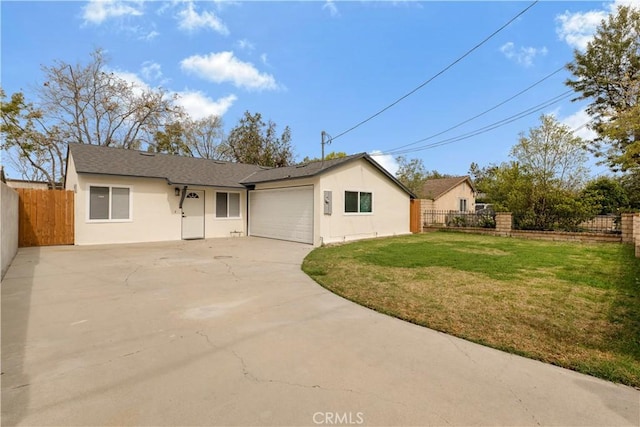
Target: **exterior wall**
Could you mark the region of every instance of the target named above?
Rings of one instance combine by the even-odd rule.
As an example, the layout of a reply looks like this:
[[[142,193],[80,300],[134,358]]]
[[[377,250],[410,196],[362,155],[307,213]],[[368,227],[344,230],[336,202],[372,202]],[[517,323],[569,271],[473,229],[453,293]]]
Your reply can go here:
[[[179,207],[180,197],[175,195],[174,186],[161,179],[138,178],[83,174],[77,175],[70,160],[68,169],[66,185],[67,189],[76,190],[75,205],[75,241],[77,245],[148,242],[180,240],[182,236],[182,214]],[[204,220],[205,238],[228,237],[235,235],[246,235],[246,190],[189,186],[190,190],[204,190]],[[131,188],[131,201],[132,219],[128,221],[114,222],[97,222],[88,220],[88,208],[89,186],[93,185],[126,186]],[[241,218],[215,218],[215,191],[239,192]]]
[[[4,183],[0,182],[0,228],[1,250],[0,254],[1,274],[3,278],[18,250],[19,212],[19,194]]]
[[[473,190],[469,184],[465,181],[447,192],[434,201],[433,210],[450,210],[459,211],[459,199],[467,199],[467,211],[471,212],[475,212],[475,196]]]
[[[7,185],[12,188],[22,188],[37,189],[41,189],[46,190],[50,188],[47,182],[32,181],[7,179]],[[57,184],[56,187],[57,189]]]
[[[636,213],[622,213],[621,216],[621,223],[622,243],[633,243],[640,239],[640,214]]]
[[[341,242],[376,237],[410,234],[410,199],[409,195],[383,175],[377,168],[363,160],[344,165],[319,177],[315,192],[317,202],[315,211],[316,215],[314,245]],[[372,214],[344,214],[344,191],[363,191],[372,193],[373,205]],[[324,215],[324,191],[332,191],[332,215]]]

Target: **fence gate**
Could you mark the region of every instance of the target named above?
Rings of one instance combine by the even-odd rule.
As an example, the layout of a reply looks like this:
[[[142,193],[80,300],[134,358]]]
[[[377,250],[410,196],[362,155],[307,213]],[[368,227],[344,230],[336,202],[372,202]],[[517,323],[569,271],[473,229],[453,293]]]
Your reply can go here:
[[[19,247],[58,245],[74,245],[74,195],[73,191],[57,190],[25,189],[16,189],[19,195]]]
[[[415,199],[410,199],[410,232],[415,233],[421,232],[421,214],[420,207],[421,205],[419,200]]]

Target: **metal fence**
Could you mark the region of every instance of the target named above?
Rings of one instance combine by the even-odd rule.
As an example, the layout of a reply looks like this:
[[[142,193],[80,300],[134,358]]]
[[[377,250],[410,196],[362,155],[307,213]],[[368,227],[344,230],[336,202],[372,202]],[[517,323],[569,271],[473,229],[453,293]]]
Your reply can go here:
[[[495,217],[495,213],[491,211],[477,212],[466,212],[447,210],[424,210],[422,213],[422,219],[423,227],[456,227],[495,228],[496,224]]]
[[[599,215],[587,220],[579,222],[571,218],[542,218],[529,215],[513,215],[513,229],[518,230],[559,231],[607,234],[621,234],[621,215],[609,214],[611,215]]]

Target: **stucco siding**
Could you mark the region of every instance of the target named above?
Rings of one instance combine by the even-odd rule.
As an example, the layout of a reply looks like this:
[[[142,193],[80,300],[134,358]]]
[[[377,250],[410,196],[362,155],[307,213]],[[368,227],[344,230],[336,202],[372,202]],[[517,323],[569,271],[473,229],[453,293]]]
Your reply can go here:
[[[16,254],[18,249],[19,217],[19,198],[18,193],[2,182],[0,182],[0,234],[1,246],[0,259],[1,269],[0,276],[3,277],[10,265]]]
[[[475,196],[473,190],[467,182],[463,182],[446,193],[433,202],[433,209],[438,210],[449,210],[458,211],[460,206],[460,199],[467,199],[467,211],[471,212],[475,212]]]
[[[75,239],[77,245],[148,242],[180,240],[182,236],[182,214],[179,207],[180,197],[175,195],[175,186],[168,185],[165,180],[159,179],[78,174],[75,208]],[[204,226],[205,238],[228,237],[234,232],[246,235],[246,191],[242,190],[189,186],[189,190],[197,190],[204,191]],[[89,219],[89,187],[93,185],[130,187],[131,219],[120,221],[93,221]],[[234,192],[240,193],[240,218],[215,218],[215,191]],[[67,186],[73,187],[73,180],[68,180]]]
[[[316,209],[319,226],[319,232],[316,239],[315,244],[332,243],[376,237],[410,234],[409,204],[410,199],[409,195],[396,185],[376,168],[365,161],[357,161],[328,172],[320,177],[317,191],[318,209]],[[371,192],[373,201],[371,213],[345,213],[345,191],[364,192]],[[332,197],[332,210],[331,215],[324,214],[323,201],[325,191],[331,191]]]

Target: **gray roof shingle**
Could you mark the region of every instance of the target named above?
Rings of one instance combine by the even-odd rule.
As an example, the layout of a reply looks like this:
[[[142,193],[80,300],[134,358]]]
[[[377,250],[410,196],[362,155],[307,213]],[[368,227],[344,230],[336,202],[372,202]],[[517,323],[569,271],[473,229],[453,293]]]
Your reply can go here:
[[[241,182],[248,185],[268,182],[298,179],[315,176],[324,173],[341,165],[360,159],[367,161],[412,197],[416,197],[412,192],[385,169],[381,166],[366,153],[360,153],[352,155],[329,160],[306,163],[292,166],[258,170]]]
[[[262,169],[260,166],[204,159],[138,151],[134,150],[73,143],[69,145],[69,151],[73,158],[77,173],[85,173],[166,179],[171,184],[213,186],[237,188],[245,188],[240,182],[245,178],[255,172]]]
[[[365,159],[411,196],[416,196],[365,152],[340,158],[277,168],[269,168],[246,164],[139,151],[126,149],[70,143],[69,152],[73,159],[77,173],[82,173],[166,179],[169,184],[211,186],[237,188],[244,188],[249,185],[267,182],[297,179],[315,176],[357,159]]]

